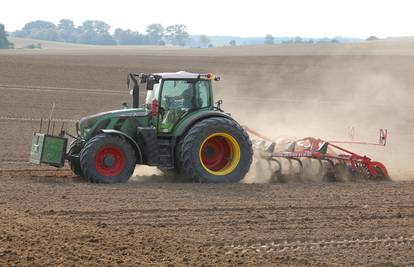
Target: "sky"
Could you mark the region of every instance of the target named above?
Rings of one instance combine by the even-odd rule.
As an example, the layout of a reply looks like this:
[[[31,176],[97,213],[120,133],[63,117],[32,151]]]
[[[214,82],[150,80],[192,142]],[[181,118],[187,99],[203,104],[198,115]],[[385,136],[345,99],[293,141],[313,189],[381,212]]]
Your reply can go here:
[[[111,25],[111,31],[119,27],[144,32],[147,25],[154,23],[160,23],[165,26],[173,24],[186,24],[190,34],[224,35],[231,36],[263,36],[268,33],[277,36],[295,36],[319,38],[324,37],[331,38],[337,36],[365,38],[374,35],[381,38],[403,36],[414,36],[414,1],[408,0],[280,0],[201,0],[154,0],[148,1],[130,0],[6,0],[0,4],[0,23],[4,24],[7,31],[11,32],[22,28],[26,22],[37,20],[46,20],[56,23],[62,18],[72,19],[78,26],[86,19],[102,20]]]

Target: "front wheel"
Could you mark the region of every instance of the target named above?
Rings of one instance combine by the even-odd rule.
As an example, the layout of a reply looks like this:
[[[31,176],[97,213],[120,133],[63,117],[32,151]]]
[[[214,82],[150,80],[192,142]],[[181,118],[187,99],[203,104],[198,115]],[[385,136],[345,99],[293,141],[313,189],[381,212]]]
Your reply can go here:
[[[92,182],[101,183],[113,183],[126,182],[130,177],[135,169],[136,161],[135,153],[131,145],[122,137],[114,135],[100,134],[89,140],[85,145],[80,154],[80,163],[82,171],[86,178]]]
[[[195,181],[216,183],[223,182],[237,182],[243,179],[249,169],[252,162],[253,151],[251,142],[249,137],[242,127],[236,122],[226,118],[216,117],[214,118],[209,118],[195,124],[188,132],[185,136],[181,145],[180,158],[180,164],[182,169],[188,177]]]

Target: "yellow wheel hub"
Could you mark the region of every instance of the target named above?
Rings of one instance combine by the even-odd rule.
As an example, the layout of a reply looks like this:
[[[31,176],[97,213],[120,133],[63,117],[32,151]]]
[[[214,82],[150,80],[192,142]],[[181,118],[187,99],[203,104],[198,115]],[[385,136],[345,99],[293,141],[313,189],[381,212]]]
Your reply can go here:
[[[211,174],[216,175],[226,175],[230,173],[235,170],[238,165],[240,161],[241,153],[240,145],[234,137],[227,133],[220,132],[209,135],[203,142],[200,147],[199,154],[199,159],[204,169]]]

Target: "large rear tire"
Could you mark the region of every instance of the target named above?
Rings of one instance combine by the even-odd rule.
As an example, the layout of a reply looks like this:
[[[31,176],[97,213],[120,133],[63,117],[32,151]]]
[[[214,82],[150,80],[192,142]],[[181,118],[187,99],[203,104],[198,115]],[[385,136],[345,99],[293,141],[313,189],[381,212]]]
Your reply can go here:
[[[188,177],[194,181],[214,183],[227,182],[237,182],[243,179],[249,169],[252,162],[252,154],[253,156],[252,144],[249,137],[242,127],[236,122],[227,118],[217,117],[209,118],[195,124],[184,137],[179,154],[179,158],[180,168],[184,173]]]
[[[92,182],[101,183],[119,183],[128,181],[135,168],[136,162],[136,157],[135,152],[130,144],[122,137],[114,135],[100,134],[89,140],[85,145],[80,154],[80,164],[84,176]]]

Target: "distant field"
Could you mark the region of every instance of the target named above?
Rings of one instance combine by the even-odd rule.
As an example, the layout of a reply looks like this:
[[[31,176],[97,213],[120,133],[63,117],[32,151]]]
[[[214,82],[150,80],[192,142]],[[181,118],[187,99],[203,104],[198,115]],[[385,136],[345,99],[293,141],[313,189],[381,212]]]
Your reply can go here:
[[[326,56],[333,55],[358,55],[363,56],[377,55],[414,56],[414,38],[399,38],[355,43],[333,44],[291,44],[257,45],[229,47],[205,48],[187,48],[164,46],[101,46],[93,45],[75,44],[18,38],[11,38],[8,40],[16,45],[17,49],[0,51],[0,54],[18,54],[22,53],[49,54],[60,54],[64,53],[83,54],[120,54],[143,55],[168,55],[185,56],[189,55],[200,56],[298,56],[315,56],[322,55]],[[22,49],[28,45],[41,43],[42,49]]]
[[[136,50],[144,51],[151,50],[180,50],[183,48],[177,47],[149,46],[145,45],[137,46],[115,46],[95,45],[79,44],[60,42],[38,40],[23,38],[10,37],[8,41],[15,45],[16,50],[20,50],[19,52],[23,52],[21,50],[27,51],[37,52],[42,51],[42,52],[58,50],[57,52],[62,52],[62,50],[70,50],[77,51],[82,50],[89,51],[94,51],[100,53],[103,51],[121,50],[125,51]],[[33,44],[35,45],[38,44],[42,45],[40,49],[29,49],[26,47]],[[12,50],[8,50],[8,52],[17,52]]]
[[[37,40],[25,38],[9,37],[9,42],[13,43],[15,47],[15,49],[21,49],[25,48],[30,45],[35,45],[40,44],[42,48],[42,50],[47,49],[83,49],[87,49],[88,45],[75,44],[71,44],[62,42],[55,42],[51,41]]]

